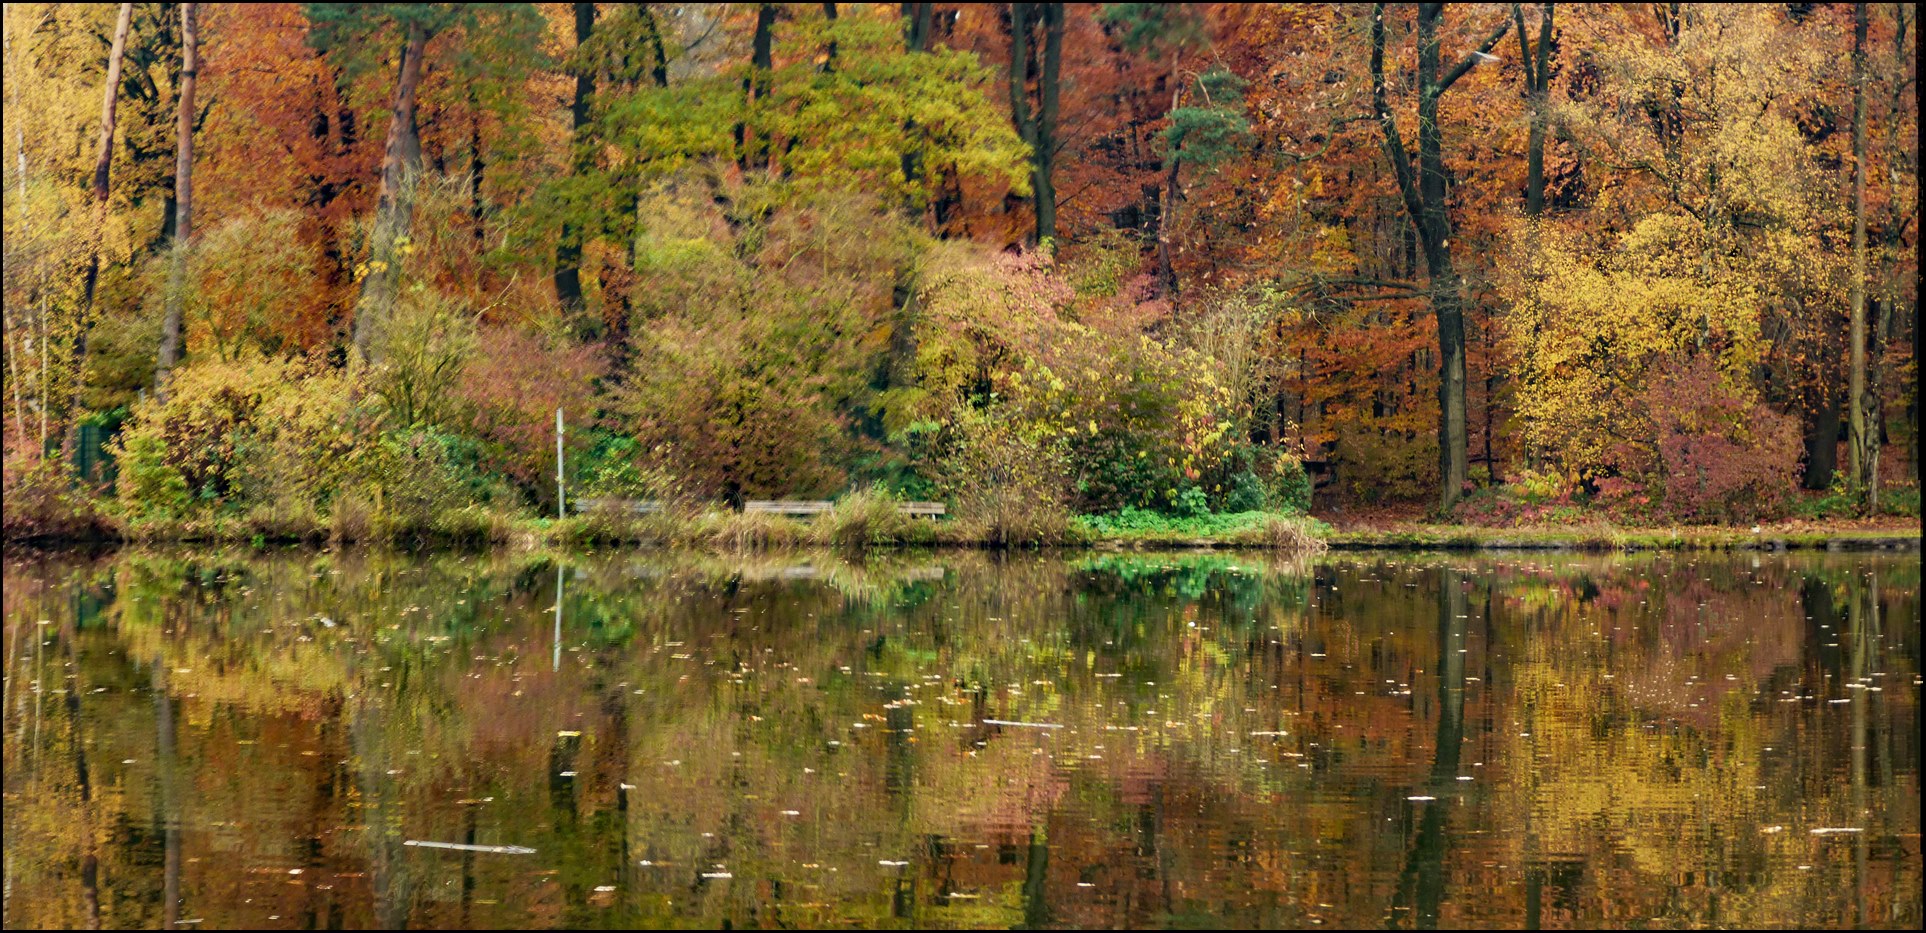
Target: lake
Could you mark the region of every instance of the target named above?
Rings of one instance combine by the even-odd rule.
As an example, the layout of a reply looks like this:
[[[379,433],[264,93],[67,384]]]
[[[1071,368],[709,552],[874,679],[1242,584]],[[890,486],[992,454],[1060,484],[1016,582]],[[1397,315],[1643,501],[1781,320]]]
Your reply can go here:
[[[1919,554],[1346,554],[1290,563],[1250,553],[604,554],[565,559],[506,553],[131,550],[98,555],[9,551],[5,571],[5,920],[7,928],[1102,927],[1917,927],[1921,926]]]

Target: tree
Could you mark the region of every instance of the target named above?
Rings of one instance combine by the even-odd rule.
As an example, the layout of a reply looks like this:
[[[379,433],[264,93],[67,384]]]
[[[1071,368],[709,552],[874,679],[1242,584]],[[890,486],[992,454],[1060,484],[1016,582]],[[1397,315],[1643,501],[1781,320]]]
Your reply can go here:
[[[533,65],[531,51],[540,21],[529,4],[310,4],[305,8],[313,24],[309,38],[313,47],[339,60],[344,75],[355,76],[381,64],[370,52],[382,48],[382,37],[399,46],[376,212],[369,236],[368,258],[357,270],[362,283],[355,307],[352,342],[355,354],[372,362],[377,353],[375,335],[395,305],[401,261],[411,249],[410,237],[423,154],[418,102],[430,40],[443,33],[456,34],[451,64],[457,86],[472,108],[479,108],[473,84],[490,73]]]
[[[1012,121],[1018,135],[1030,148],[1031,196],[1035,220],[1033,243],[1057,238],[1056,206],[1053,167],[1058,146],[1056,132],[1059,116],[1064,16],[1063,3],[1011,3],[1010,12],[1009,97]],[[1038,103],[1033,113],[1029,105],[1030,42],[1038,25],[1044,34],[1037,77]]]
[[[1163,3],[1114,4],[1105,11],[1105,21],[1122,32],[1120,43],[1124,48],[1153,57],[1167,57],[1170,64],[1166,84],[1170,96],[1160,154],[1164,178],[1159,193],[1156,240],[1157,279],[1165,293],[1174,293],[1179,286],[1173,256],[1178,206],[1183,197],[1181,170],[1186,163],[1212,167],[1228,158],[1250,133],[1240,109],[1245,82],[1222,68],[1185,72],[1186,55],[1209,47],[1205,20],[1192,5]],[[1194,92],[1203,98],[1203,106],[1186,106],[1186,97]]]
[[[1443,71],[1438,30],[1443,18],[1443,3],[1420,3],[1417,16],[1419,157],[1415,172],[1390,106],[1384,69],[1386,4],[1376,3],[1371,10],[1370,57],[1374,110],[1383,134],[1383,153],[1394,169],[1409,221],[1424,251],[1432,310],[1437,322],[1439,351],[1439,415],[1440,509],[1447,512],[1459,499],[1468,477],[1465,371],[1465,342],[1461,282],[1454,267],[1450,247],[1451,225],[1446,209],[1446,179],[1438,114],[1439,98],[1495,47],[1511,24],[1503,21],[1477,48]]]
[[[581,245],[581,230],[572,216],[564,220],[556,252],[554,280],[557,297],[565,310],[580,307],[582,300],[580,273]],[[587,168],[592,151],[583,130],[590,116],[589,102],[594,90],[594,73],[585,62],[577,60],[574,93],[571,109],[573,167],[578,174]],[[574,35],[578,54],[592,36],[595,19],[595,3],[573,3]]]
[[[1521,5],[1513,2],[1512,12],[1520,46],[1520,63],[1524,73],[1529,101],[1530,127],[1527,149],[1527,175],[1525,205],[1525,216],[1536,217],[1542,213],[1544,200],[1544,152],[1545,122],[1547,118],[1550,56],[1553,45],[1555,3],[1541,3],[1540,29],[1535,49],[1529,38]]]
[[[185,284],[187,253],[192,233],[192,186],[195,83],[197,71],[196,3],[182,3],[181,8],[183,39],[183,64],[179,103],[176,181],[175,186],[176,221],[174,227],[175,238],[156,377],[156,390],[165,400],[170,372],[177,360],[181,334],[182,294]]]
[[[1877,398],[1867,392],[1867,301],[1866,134],[1867,130],[1865,88],[1867,81],[1866,45],[1869,23],[1867,4],[1862,0],[1854,5],[1852,60],[1853,113],[1852,120],[1852,226],[1849,294],[1850,314],[1849,467],[1851,486],[1863,495],[1869,511],[1876,506],[1879,435]]]
[[[103,93],[99,139],[92,181],[94,212],[86,253],[87,257],[82,283],[82,291],[71,355],[71,391],[64,401],[56,427],[65,436],[84,372],[87,351],[87,335],[92,322],[94,298],[99,275],[101,244],[108,219],[109,179],[115,132],[115,119],[121,71],[132,15],[132,3],[122,3],[110,51]],[[63,448],[71,442],[63,439]]]

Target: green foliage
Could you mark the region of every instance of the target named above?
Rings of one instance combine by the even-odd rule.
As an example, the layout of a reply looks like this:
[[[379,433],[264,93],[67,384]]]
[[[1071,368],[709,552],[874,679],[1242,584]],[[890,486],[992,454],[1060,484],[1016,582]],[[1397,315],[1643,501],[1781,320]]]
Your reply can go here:
[[[1127,506],[1116,513],[1075,516],[1074,525],[1086,536],[1099,539],[1117,539],[1175,543],[1208,539],[1238,544],[1255,544],[1291,550],[1322,550],[1321,537],[1329,528],[1301,517],[1259,510],[1239,512],[1202,512],[1191,515],[1174,515]]]
[[[1156,57],[1170,49],[1204,44],[1209,39],[1204,22],[1191,5],[1178,3],[1116,3],[1104,5],[1099,15],[1105,24],[1120,32],[1119,41],[1126,49]]]
[[[712,178],[721,163],[767,159],[776,164],[784,191],[775,203],[826,191],[866,192],[893,206],[922,207],[937,189],[964,178],[987,181],[1027,193],[1027,148],[990,100],[994,73],[968,52],[941,46],[913,54],[904,48],[899,24],[886,17],[851,15],[834,20],[802,16],[780,25],[775,41],[782,48],[837,48],[831,67],[799,54],[757,81],[769,90],[752,103],[741,92],[747,65],[678,81],[665,88],[639,80],[623,93],[605,95],[598,120],[599,135],[619,147],[627,157],[598,168],[590,180],[574,184],[568,196],[572,206],[600,208],[600,229],[624,240],[648,232],[649,211],[633,212],[633,192],[689,169]],[[588,53],[592,57],[637,21],[632,15],[617,15],[610,37]],[[914,179],[904,173],[905,159],[924,167]],[[742,125],[741,149],[731,129]]]
[[[1172,110],[1169,115],[1169,124],[1163,133],[1167,157],[1177,160],[1180,164],[1205,169],[1213,169],[1248,148],[1253,140],[1253,134],[1244,113],[1242,95],[1248,83],[1232,73],[1219,68],[1205,73],[1197,78],[1196,103]]]
[[[1198,518],[1210,515],[1209,498],[1201,489],[1195,486],[1185,486],[1172,504],[1172,514],[1182,518]]]
[[[901,221],[870,198],[843,194],[817,194],[778,211],[747,218],[726,216],[712,200],[681,188],[665,188],[651,195],[646,210],[656,219],[642,245],[637,269],[639,294],[651,296],[637,308],[634,363],[611,403],[617,429],[632,434],[655,463],[672,464],[693,493],[707,497],[821,495],[842,489],[847,471],[867,445],[857,431],[880,403],[873,380],[887,360],[898,325],[891,287],[897,269],[909,264],[913,239]],[[764,192],[753,185],[741,191],[747,197]]]
[[[119,507],[135,533],[218,532],[220,523],[244,522],[256,532],[277,537],[395,538],[407,535],[495,536],[498,530],[484,507],[500,499],[499,481],[482,471],[479,448],[474,440],[429,430],[388,430],[385,407],[362,377],[318,364],[245,355],[235,361],[203,360],[179,369],[167,403],[150,399],[137,406],[114,451],[121,464]]]
[[[398,298],[392,313],[376,327],[371,338],[372,356],[378,360],[368,375],[370,386],[382,397],[397,427],[444,425],[452,419],[455,390],[477,342],[474,314],[455,299],[417,284]]]
[[[1263,481],[1254,473],[1247,469],[1232,476],[1229,489],[1224,498],[1224,512],[1264,511],[1268,505],[1269,493]]]
[[[1003,406],[992,406],[983,410],[965,409],[957,414],[952,452],[943,462],[945,473],[943,488],[957,503],[958,520],[975,529],[976,538],[990,543],[1012,545],[1061,542],[1067,535],[1069,512],[1066,501],[1069,466],[1063,439],[1047,435]]]

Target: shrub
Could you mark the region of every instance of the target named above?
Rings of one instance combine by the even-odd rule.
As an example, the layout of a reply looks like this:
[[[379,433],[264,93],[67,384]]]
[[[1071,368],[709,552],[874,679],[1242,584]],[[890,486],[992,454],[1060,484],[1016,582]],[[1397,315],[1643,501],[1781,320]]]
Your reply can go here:
[[[931,543],[934,538],[934,522],[909,516],[900,511],[901,500],[880,487],[871,487],[852,494],[837,502],[833,511],[816,519],[812,526],[813,537],[820,544],[855,547],[904,543]]]
[[[1001,546],[1056,543],[1064,540],[1069,533],[1069,512],[1065,499],[1068,470],[1061,439],[1051,440],[1025,429],[1025,425],[999,408],[981,413],[966,413],[960,426],[956,453],[948,459],[945,487],[958,502],[957,519],[967,537],[982,542]]]
[[[1700,356],[1656,379],[1641,400],[1655,430],[1656,466],[1668,509],[1679,517],[1709,521],[1746,521],[1778,514],[1792,491],[1800,450],[1799,427],[1795,418],[1779,414],[1736,393],[1708,360]]]
[[[1260,451],[1254,458],[1258,467],[1268,470],[1261,476],[1268,506],[1275,511],[1284,512],[1309,513],[1313,491],[1313,483],[1300,457],[1288,451],[1280,450],[1266,456]]]
[[[275,538],[391,539],[408,535],[498,540],[507,530],[487,506],[500,500],[500,484],[484,472],[479,447],[473,440],[428,429],[386,429],[387,410],[359,375],[311,361],[272,360],[245,354],[235,361],[201,360],[178,371],[167,402],[149,399],[138,406],[113,451],[121,463],[120,507],[134,529],[182,524],[224,534],[222,528]]]
[[[65,462],[57,457],[36,457],[23,464],[9,458],[5,477],[3,521],[5,538],[89,538],[106,536],[112,531],[93,506],[93,498],[86,490],[74,488],[74,475]]]
[[[1232,475],[1228,492],[1224,498],[1224,510],[1230,512],[1263,511],[1269,506],[1270,494],[1263,481],[1253,472],[1247,469]]]
[[[559,408],[565,417],[564,448],[569,460],[578,460],[599,443],[606,445],[608,433],[594,431],[591,421],[595,400],[593,386],[607,368],[601,354],[593,347],[545,340],[540,336],[515,327],[485,327],[478,333],[476,353],[467,363],[454,390],[465,408],[460,421],[466,432],[480,442],[481,468],[510,478],[552,511],[555,413]],[[596,468],[607,469],[613,464],[605,457],[596,462]],[[584,476],[579,466],[575,476]]]

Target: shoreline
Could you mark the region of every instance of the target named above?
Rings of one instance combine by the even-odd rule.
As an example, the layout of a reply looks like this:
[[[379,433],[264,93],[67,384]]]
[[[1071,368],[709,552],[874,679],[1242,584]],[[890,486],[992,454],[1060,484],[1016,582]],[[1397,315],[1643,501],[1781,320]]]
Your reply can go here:
[[[637,523],[621,528],[584,528],[580,523],[520,522],[487,535],[401,534],[390,540],[337,540],[322,534],[258,535],[227,528],[198,533],[140,536],[112,534],[10,536],[0,543],[7,548],[47,550],[193,546],[359,546],[403,548],[486,548],[586,550],[631,549],[641,550],[774,551],[831,548],[890,550],[929,549],[1139,551],[1222,550],[1315,553],[1319,551],[1529,551],[1602,553],[1652,551],[1921,551],[1922,533],[1920,527],[1831,525],[1750,528],[1734,526],[1518,528],[1413,524],[1379,528],[1334,529],[1315,521],[1307,536],[1286,544],[1248,530],[1213,537],[1153,531],[1096,536],[1075,534],[1068,540],[1016,544],[985,539],[942,526],[912,526],[854,540],[806,522],[790,520],[761,524],[760,533],[722,541],[713,522],[692,519]]]

